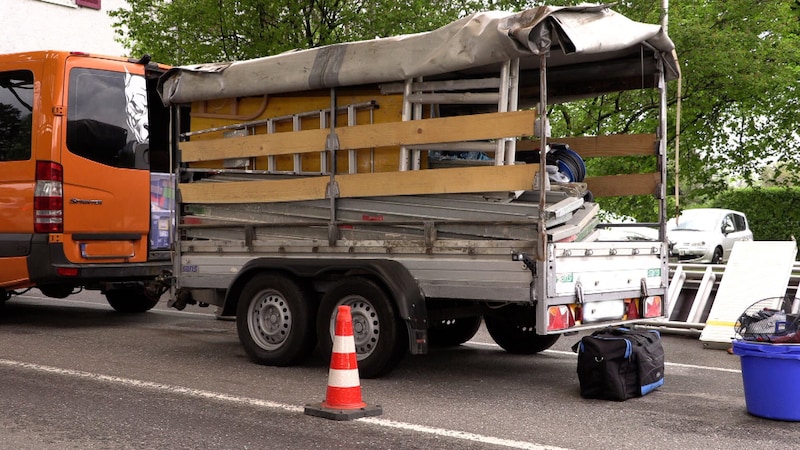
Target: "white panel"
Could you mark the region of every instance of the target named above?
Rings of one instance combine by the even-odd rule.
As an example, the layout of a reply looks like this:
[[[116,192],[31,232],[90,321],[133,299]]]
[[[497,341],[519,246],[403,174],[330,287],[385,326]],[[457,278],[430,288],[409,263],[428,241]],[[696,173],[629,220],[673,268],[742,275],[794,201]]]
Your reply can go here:
[[[753,303],[766,298],[784,296],[789,282],[794,261],[797,251],[796,243],[792,241],[739,241],[734,244],[730,259],[727,264],[716,297],[699,340],[706,342],[729,343],[735,338],[735,324],[740,315]]]

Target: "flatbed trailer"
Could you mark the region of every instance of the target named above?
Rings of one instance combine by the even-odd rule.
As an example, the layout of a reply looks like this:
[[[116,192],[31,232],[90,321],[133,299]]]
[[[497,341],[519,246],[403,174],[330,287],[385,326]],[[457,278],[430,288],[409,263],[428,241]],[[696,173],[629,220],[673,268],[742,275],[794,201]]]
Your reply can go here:
[[[422,354],[432,345],[457,345],[470,339],[483,321],[494,340],[509,353],[532,354],[550,348],[563,333],[662,317],[669,274],[664,232],[666,160],[666,82],[679,76],[672,44],[660,26],[634,22],[602,6],[590,7],[538,7],[518,13],[478,13],[428,33],[336,45],[240,62],[175,68],[163,76],[158,87],[165,103],[173,108],[173,148],[178,209],[171,305],[180,308],[190,303],[220,306],[224,315],[236,315],[238,334],[249,356],[259,364],[294,365],[318,346],[322,355],[330,355],[336,307],[351,306],[360,376],[375,377],[390,371],[405,353]],[[563,102],[631,89],[655,89],[660,97],[660,126],[655,134],[550,138],[547,129],[548,102]],[[594,196],[655,195],[660,201],[659,241],[597,242],[598,209]],[[658,159],[655,173],[586,177],[582,158],[648,154]],[[189,133],[182,112],[191,104]]]

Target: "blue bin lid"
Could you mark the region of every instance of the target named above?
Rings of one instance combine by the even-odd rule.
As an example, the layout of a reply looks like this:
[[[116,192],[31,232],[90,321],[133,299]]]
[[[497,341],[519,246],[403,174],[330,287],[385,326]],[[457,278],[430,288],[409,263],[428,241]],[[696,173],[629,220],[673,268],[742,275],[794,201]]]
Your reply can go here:
[[[800,359],[800,344],[785,344],[759,343],[741,340],[735,340],[733,343],[733,353],[742,356],[751,356],[771,358],[796,359]]]

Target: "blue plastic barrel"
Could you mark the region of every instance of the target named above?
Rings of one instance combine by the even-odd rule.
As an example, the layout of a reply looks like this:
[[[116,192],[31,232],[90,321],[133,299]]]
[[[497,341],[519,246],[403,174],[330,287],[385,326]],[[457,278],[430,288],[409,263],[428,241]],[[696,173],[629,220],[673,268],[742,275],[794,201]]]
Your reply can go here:
[[[733,342],[733,353],[740,356],[745,397],[747,411],[753,415],[770,419],[790,421],[800,421],[800,344],[778,344],[760,343],[738,340]]]

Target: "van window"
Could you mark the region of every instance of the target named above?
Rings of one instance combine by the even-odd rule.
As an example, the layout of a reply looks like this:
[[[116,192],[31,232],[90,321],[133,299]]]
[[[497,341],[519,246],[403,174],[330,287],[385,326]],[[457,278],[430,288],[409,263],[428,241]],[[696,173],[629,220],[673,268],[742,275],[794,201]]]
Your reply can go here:
[[[144,77],[125,73],[92,69],[79,68],[71,70],[70,77],[67,113],[67,147],[73,153],[100,163],[116,167],[127,168],[137,167],[136,159],[146,145],[148,138],[148,125],[146,91]]]
[[[33,87],[34,82],[32,72],[24,70],[0,72],[0,161],[12,161],[27,160],[31,158]]]

